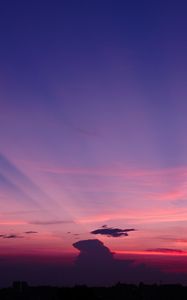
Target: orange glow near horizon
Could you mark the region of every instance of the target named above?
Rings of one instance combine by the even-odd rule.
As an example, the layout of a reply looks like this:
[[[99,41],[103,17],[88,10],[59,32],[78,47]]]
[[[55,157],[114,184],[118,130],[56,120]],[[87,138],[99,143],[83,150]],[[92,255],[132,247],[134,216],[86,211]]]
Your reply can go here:
[[[133,250],[129,251],[118,250],[114,250],[114,254],[119,255],[140,255],[140,256],[142,255],[147,256],[145,255],[151,256],[151,255],[155,256],[153,255],[160,256],[168,256],[166,257],[173,256],[179,256],[179,257],[183,256],[187,256],[187,252],[174,252],[170,251],[172,252],[166,251],[168,252],[150,251],[137,251]]]

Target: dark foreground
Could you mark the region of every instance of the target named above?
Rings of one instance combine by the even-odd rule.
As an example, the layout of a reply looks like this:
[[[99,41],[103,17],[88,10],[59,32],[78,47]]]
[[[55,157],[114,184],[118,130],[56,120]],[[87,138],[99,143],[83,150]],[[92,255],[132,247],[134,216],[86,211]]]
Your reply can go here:
[[[120,299],[129,300],[133,300],[139,299],[144,300],[160,300],[181,299],[179,300],[187,299],[187,287],[180,285],[156,285],[158,284],[150,285],[146,285],[142,284],[137,285],[125,284],[118,284],[112,287],[96,287],[76,286],[72,288],[64,287],[54,287],[46,286],[30,287],[25,283],[20,283],[13,283],[13,287],[8,288],[0,289],[0,300],[8,299],[15,300],[19,299],[36,300],[59,300],[74,299],[72,300],[81,299],[93,300],[100,299],[108,300],[112,299],[116,300]]]

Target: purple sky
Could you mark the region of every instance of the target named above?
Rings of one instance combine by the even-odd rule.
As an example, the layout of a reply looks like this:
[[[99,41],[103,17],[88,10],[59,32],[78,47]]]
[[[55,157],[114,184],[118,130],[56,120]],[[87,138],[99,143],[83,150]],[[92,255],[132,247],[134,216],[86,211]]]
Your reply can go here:
[[[77,241],[98,238],[106,247],[120,255],[143,255],[154,256],[159,267],[158,254],[166,256],[185,256],[187,249],[186,229],[187,221],[187,117],[187,89],[186,85],[187,71],[187,21],[186,14],[187,4],[183,1],[113,1],[98,0],[90,1],[20,1],[1,1],[0,8],[1,46],[0,51],[0,147],[0,256],[9,255],[11,260],[23,254],[29,257],[44,255],[64,257],[74,256],[79,252],[71,245]],[[173,258],[173,270],[179,274],[181,270],[175,268],[175,259]],[[100,230],[96,236],[91,232]]]

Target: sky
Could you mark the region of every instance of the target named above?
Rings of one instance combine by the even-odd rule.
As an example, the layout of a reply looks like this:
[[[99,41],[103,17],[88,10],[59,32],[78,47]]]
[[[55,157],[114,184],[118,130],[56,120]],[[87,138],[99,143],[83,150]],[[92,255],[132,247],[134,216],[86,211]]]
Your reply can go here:
[[[121,278],[122,269],[133,271],[130,280],[135,281],[150,278],[149,272],[156,274],[151,279],[178,280],[184,283],[187,270],[187,144],[186,134],[187,128],[187,89],[186,85],[187,73],[186,39],[187,24],[186,13],[187,5],[185,1],[148,0],[142,1],[103,0],[23,1],[3,0],[0,4],[0,184],[0,265],[7,275],[1,279],[1,284],[7,285],[20,274],[32,282],[34,275],[30,276],[33,265],[42,269],[34,283],[62,283],[60,266],[70,274],[66,284],[74,284],[78,277],[85,283],[88,270],[80,267],[92,261],[96,263],[106,256],[106,265],[117,270],[114,277],[106,280],[111,283]],[[89,277],[89,284],[103,284],[101,276]],[[54,271],[54,281],[45,275],[46,268]],[[24,269],[26,259],[28,265],[29,275]],[[14,274],[11,267],[15,264]],[[93,250],[98,250],[97,256]]]

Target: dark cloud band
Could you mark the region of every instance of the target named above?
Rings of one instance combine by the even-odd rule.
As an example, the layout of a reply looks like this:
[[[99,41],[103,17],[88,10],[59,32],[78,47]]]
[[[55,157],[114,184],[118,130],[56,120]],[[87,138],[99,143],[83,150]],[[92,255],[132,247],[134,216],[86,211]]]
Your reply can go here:
[[[126,229],[113,228],[109,228],[105,225],[106,226],[102,226],[102,228],[97,229],[93,231],[91,231],[91,234],[96,234],[96,235],[98,234],[105,235],[109,237],[119,237],[128,236],[128,232],[135,231],[135,229],[134,228]]]

